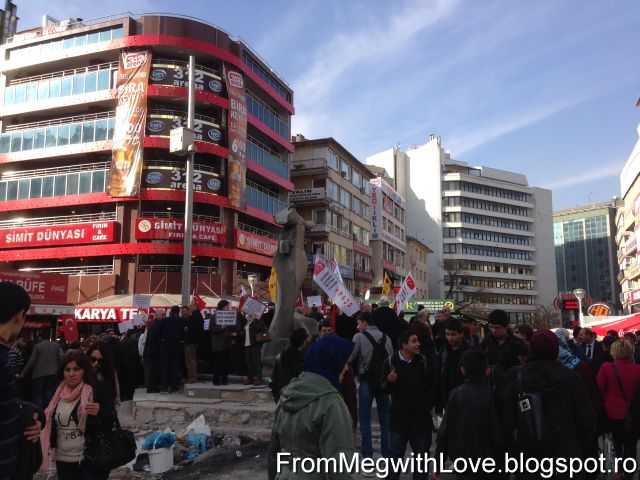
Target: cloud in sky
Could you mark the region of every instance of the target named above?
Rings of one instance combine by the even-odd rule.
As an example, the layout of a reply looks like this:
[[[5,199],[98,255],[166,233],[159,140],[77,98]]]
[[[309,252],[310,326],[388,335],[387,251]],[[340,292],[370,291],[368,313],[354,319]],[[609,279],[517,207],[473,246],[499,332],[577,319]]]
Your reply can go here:
[[[558,180],[542,185],[545,187],[553,190],[576,186],[597,180],[614,177],[618,177],[625,163],[620,164],[614,163],[612,164],[606,165],[580,173],[566,176]]]

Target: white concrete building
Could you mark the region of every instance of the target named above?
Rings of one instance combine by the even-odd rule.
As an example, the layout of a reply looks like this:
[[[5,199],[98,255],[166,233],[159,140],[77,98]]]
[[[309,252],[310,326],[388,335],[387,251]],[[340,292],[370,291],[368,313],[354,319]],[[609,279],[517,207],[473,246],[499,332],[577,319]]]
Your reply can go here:
[[[395,189],[406,198],[406,233],[425,243],[434,252],[428,256],[429,290],[431,296],[444,298],[449,289],[449,276],[443,267],[447,264],[456,264],[458,269],[453,288],[454,295],[460,303],[472,300],[486,310],[500,308],[510,312],[513,321],[528,321],[537,307],[551,305],[557,293],[553,231],[551,191],[529,186],[525,175],[484,167],[472,167],[464,162],[453,160],[443,148],[439,137],[433,135],[426,145],[405,150],[391,149],[367,158],[365,163],[385,168],[395,183]]]

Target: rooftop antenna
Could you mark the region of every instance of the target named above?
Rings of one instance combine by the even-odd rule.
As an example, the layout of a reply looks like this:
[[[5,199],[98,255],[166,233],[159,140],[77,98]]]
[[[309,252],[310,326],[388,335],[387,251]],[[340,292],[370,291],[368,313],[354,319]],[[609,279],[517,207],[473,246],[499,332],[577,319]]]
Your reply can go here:
[[[588,195],[588,202],[590,205],[591,201],[591,198],[593,194],[593,192],[589,192]]]

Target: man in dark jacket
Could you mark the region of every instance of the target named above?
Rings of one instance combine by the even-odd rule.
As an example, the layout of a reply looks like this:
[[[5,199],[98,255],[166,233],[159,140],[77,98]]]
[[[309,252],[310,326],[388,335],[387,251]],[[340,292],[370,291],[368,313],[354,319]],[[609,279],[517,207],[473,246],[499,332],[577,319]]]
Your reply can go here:
[[[204,319],[199,309],[197,301],[192,301],[189,306],[189,316],[185,319],[186,323],[185,348],[185,361],[187,376],[186,383],[197,383],[197,350],[201,340],[204,330]]]
[[[430,411],[433,406],[437,390],[436,379],[429,375],[425,359],[420,353],[420,344],[416,335],[407,329],[399,335],[398,340],[401,349],[395,352],[385,365],[386,381],[383,388],[391,394],[390,419],[391,458],[404,459],[407,442],[415,455],[428,453],[431,445],[431,434],[433,427]],[[391,472],[387,478],[394,480],[399,477],[399,471]],[[428,478],[426,474],[415,474],[414,478]]]
[[[542,330],[535,333],[530,344],[531,354],[524,366],[512,369],[508,374],[507,385],[503,393],[502,409],[503,421],[506,430],[509,434],[516,433],[519,440],[517,450],[525,453],[525,458],[529,456],[543,458],[585,459],[591,450],[596,434],[596,416],[584,383],[576,372],[557,362],[559,351],[559,342],[557,336],[549,330]],[[542,440],[534,443],[523,440],[528,437],[519,430],[518,412],[522,402],[519,397],[521,390],[518,375],[520,370],[522,391],[530,395],[539,394],[543,407],[541,411],[543,421]],[[586,478],[581,472],[572,478]],[[554,478],[568,478],[568,475],[555,475]]]
[[[398,318],[393,309],[389,308],[389,298],[384,296],[379,299],[378,306],[372,313],[372,324],[378,327],[378,329],[390,338],[394,349],[398,349],[398,337],[401,332],[408,328],[408,324]]]
[[[459,386],[464,382],[464,377],[461,371],[461,360],[463,355],[469,348],[464,336],[465,328],[461,320],[451,318],[445,322],[445,332],[446,344],[439,354],[440,386],[438,405],[439,409],[444,409],[446,407],[450,392]]]
[[[22,377],[27,377],[31,375],[33,387],[33,394],[32,399],[35,404],[44,409],[46,409],[56,389],[56,377],[58,366],[62,353],[61,349],[57,342],[53,342],[40,333],[38,336],[39,341],[34,347],[30,358],[20,375]]]
[[[140,364],[136,338],[136,331],[131,328],[117,346],[115,353],[116,361],[116,370],[118,375],[118,379],[120,391],[120,400],[125,401],[132,400],[136,385],[138,368]]]
[[[149,380],[149,384],[147,388],[147,393],[157,393],[160,391],[161,377],[161,342],[160,338],[162,321],[165,317],[164,311],[158,310],[154,315],[154,319],[148,327],[146,339],[143,354],[143,364],[145,369],[148,373]]]
[[[290,383],[291,379],[298,376],[302,370],[304,358],[304,351],[312,340],[304,328],[299,328],[292,331],[290,338],[290,346],[277,355],[274,361],[273,371],[269,385],[271,389],[276,403],[278,402],[281,390]]]
[[[457,458],[472,459],[475,463],[478,459],[493,458],[498,466],[504,457],[504,437],[499,418],[493,391],[487,380],[490,373],[486,355],[478,350],[472,349],[466,351],[461,358],[462,368],[466,380],[462,385],[454,389],[451,393],[445,414],[439,429],[437,437],[436,458],[441,453],[453,461]],[[497,478],[495,475],[469,472],[457,472],[456,479],[472,479]]]
[[[492,382],[498,391],[503,387],[506,374],[512,367],[519,365],[523,362],[528,352],[528,348],[524,342],[514,335],[509,328],[509,318],[508,313],[502,310],[495,310],[490,313],[488,320],[491,334],[486,337],[482,343],[481,348],[487,355],[489,365],[492,370]]]
[[[318,305],[314,304],[311,306],[311,310],[307,315],[307,317],[312,318],[318,322],[324,320],[324,316],[320,313],[318,309]]]
[[[169,393],[177,391],[182,349],[185,331],[185,324],[184,320],[180,315],[180,306],[173,306],[170,311],[170,317],[164,319],[161,324],[160,334],[162,365],[162,393]]]

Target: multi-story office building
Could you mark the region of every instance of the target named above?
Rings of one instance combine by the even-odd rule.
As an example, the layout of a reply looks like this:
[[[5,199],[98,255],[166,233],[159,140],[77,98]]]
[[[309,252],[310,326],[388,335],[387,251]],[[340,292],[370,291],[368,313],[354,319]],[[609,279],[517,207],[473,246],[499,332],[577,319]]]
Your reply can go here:
[[[416,299],[424,299],[429,298],[428,279],[428,262],[427,257],[431,250],[423,243],[415,238],[410,236],[406,236],[407,242],[407,258],[406,256],[407,269],[411,272],[416,284]]]
[[[69,304],[88,303],[113,295],[137,293],[180,294],[183,256],[185,157],[169,153],[169,129],[186,125],[189,55],[196,57],[194,210],[193,215],[192,286],[205,296],[238,294],[238,279],[254,272],[266,283],[277,243],[278,226],[274,224],[273,214],[287,207],[287,194],[294,188],[289,178],[289,158],[294,149],[290,139],[290,117],[293,113],[293,92],[284,80],[244,43],[216,27],[200,21],[169,16],[149,15],[138,17],[125,16],[93,21],[68,21],[16,34],[2,46],[3,72],[0,87],[4,101],[1,113],[0,163],[0,268],[69,274]],[[146,95],[135,111],[146,115],[146,124],[135,132],[143,149],[139,192],[126,196],[110,196],[108,172],[112,163],[113,138],[123,126],[115,123],[119,96],[131,93],[126,86],[117,90],[118,71],[135,67],[150,57],[149,73],[136,76]],[[238,162],[231,166],[227,127],[245,113],[247,127],[232,133],[246,137],[246,172]],[[225,69],[233,84],[225,82]],[[232,87],[237,97],[229,99]]]
[[[393,180],[384,168],[372,166],[370,168],[377,177],[371,180],[372,190],[372,214],[371,218],[373,259],[372,265],[374,276],[374,294],[378,292],[377,288],[382,287],[385,271],[395,287],[401,285],[407,273],[405,261],[407,250],[405,226],[406,204],[404,197],[399,194],[393,186]]]
[[[640,267],[638,263],[638,255],[637,248],[640,231],[640,139],[639,139],[620,175],[622,204],[618,209],[616,221],[617,229],[616,237],[618,265],[619,269],[618,280],[621,286],[621,302],[625,313],[640,312]],[[640,137],[640,124],[637,131]],[[640,99],[637,105],[640,106]]]
[[[582,288],[586,291],[587,303],[607,303],[614,312],[620,308],[619,296],[620,288],[617,277],[619,271],[616,251],[615,234],[616,230],[615,221],[617,209],[622,203],[615,198],[610,201],[553,211],[555,252],[558,289],[562,292],[570,292],[577,288]]]
[[[6,0],[4,9],[0,10],[0,44],[4,43],[9,38],[13,37],[16,31],[18,19],[17,14],[17,7],[12,0]]]
[[[301,134],[294,138],[295,151],[291,171],[291,177],[296,189],[290,194],[290,202],[305,219],[315,221],[315,225],[307,234],[307,243],[306,248],[311,266],[313,256],[319,252],[329,261],[337,261],[344,283],[356,297],[362,297],[370,287],[372,279],[371,265],[372,249],[370,244],[371,236],[371,186],[369,182],[374,176],[364,165],[333,138],[313,139],[305,139]],[[304,293],[312,293],[311,270],[303,286]]]
[[[456,300],[465,304],[472,302],[485,311],[500,308],[510,312],[513,321],[528,321],[538,305],[550,305],[557,293],[553,241],[551,191],[529,186],[525,175],[484,167],[473,167],[464,162],[454,160],[442,147],[440,138],[433,135],[426,145],[402,151],[396,148],[388,150],[367,158],[367,164],[380,166],[390,172],[398,190],[407,200],[407,233],[425,243],[434,253],[429,255],[429,289],[431,296],[442,298],[451,290]]]

